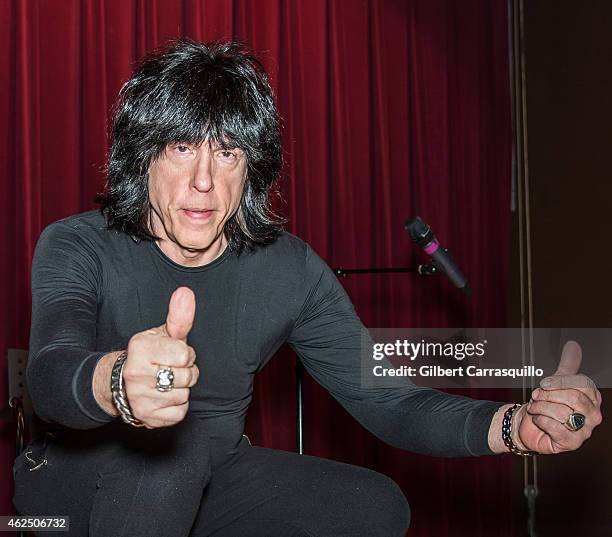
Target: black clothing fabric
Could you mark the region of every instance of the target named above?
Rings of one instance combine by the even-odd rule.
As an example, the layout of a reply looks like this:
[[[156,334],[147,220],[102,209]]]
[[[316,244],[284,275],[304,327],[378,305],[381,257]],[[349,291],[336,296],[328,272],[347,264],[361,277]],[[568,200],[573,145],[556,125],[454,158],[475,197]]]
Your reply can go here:
[[[96,537],[345,537],[403,537],[409,524],[409,507],[399,487],[388,477],[370,470],[334,461],[266,448],[251,447],[246,437],[242,437],[235,454],[211,471],[207,448],[206,422],[188,413],[186,419],[174,427],[153,430],[129,429],[121,435],[121,442],[114,441],[112,436],[104,435],[97,441],[81,442],[81,430],[58,433],[64,438],[50,437],[46,445],[39,443],[30,446],[30,456],[37,462],[46,457],[47,464],[30,473],[32,465],[22,455],[15,464],[16,488],[14,502],[20,512],[51,516],[70,516],[70,535]],[[59,532],[43,532],[40,536],[67,535]],[[103,430],[97,429],[90,434],[97,437]]]
[[[439,456],[463,456],[491,454],[486,437],[493,414],[502,403],[475,400],[412,385],[401,388],[368,388],[361,386],[360,346],[364,329],[346,293],[331,270],[306,243],[286,232],[273,244],[237,254],[227,248],[221,256],[205,266],[192,268],[178,265],[164,255],[154,242],[138,241],[119,231],[107,229],[104,216],[95,210],[58,221],[44,229],[35,251],[32,273],[32,323],[27,380],[36,413],[55,428],[86,429],[104,428],[115,419],[98,407],[92,392],[92,375],[97,362],[106,352],[124,349],[133,334],[165,323],[170,295],[179,286],[189,286],[196,294],[196,317],[187,342],[196,349],[200,380],[190,393],[190,411],[206,422],[213,467],[235,453],[242,437],[246,412],[252,396],[253,378],[285,340],[293,347],[308,372],[365,427],[388,444],[415,452]]]
[[[211,477],[208,432],[203,421],[188,412],[185,419],[174,427],[149,430],[133,428],[117,421],[105,428],[100,428],[83,435],[81,431],[67,429],[46,434],[30,443],[25,451],[17,459],[13,468],[15,485],[13,503],[20,514],[43,516],[69,516],[69,535],[77,537],[186,537],[200,508],[202,495]],[[66,532],[45,532],[36,533],[44,537],[52,535],[65,536]]]

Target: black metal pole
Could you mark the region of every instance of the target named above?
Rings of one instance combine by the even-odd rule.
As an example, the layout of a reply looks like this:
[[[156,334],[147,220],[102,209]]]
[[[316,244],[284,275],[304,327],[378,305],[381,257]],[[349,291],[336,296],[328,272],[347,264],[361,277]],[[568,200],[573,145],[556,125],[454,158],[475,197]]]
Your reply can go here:
[[[303,438],[303,367],[298,357],[296,355],[296,362],[297,404],[297,434],[296,443],[299,455],[304,453]]]

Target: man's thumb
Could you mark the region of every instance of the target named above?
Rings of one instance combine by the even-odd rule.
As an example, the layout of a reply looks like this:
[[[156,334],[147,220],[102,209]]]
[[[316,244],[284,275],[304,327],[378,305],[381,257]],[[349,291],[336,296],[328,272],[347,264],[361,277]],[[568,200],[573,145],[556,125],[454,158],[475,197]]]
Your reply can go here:
[[[556,371],[553,375],[574,375],[578,373],[582,359],[582,353],[580,345],[576,342],[570,340],[564,345],[559,363]]]
[[[167,318],[165,327],[168,335],[173,338],[186,341],[188,335],[192,327],[195,315],[195,296],[192,290],[187,287],[180,287],[175,290],[170,299]]]

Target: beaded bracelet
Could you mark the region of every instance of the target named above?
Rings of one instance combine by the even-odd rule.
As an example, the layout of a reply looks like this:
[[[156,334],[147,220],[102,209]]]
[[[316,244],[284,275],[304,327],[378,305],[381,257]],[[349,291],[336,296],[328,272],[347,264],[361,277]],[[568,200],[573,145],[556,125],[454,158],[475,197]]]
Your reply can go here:
[[[145,425],[141,421],[134,417],[125,392],[125,387],[123,379],[123,369],[127,356],[127,352],[123,351],[116,360],[111,373],[111,392],[114,403],[124,422],[136,427],[142,427]]]
[[[531,456],[538,455],[537,451],[522,450],[514,443],[511,436],[512,430],[512,418],[516,410],[517,410],[524,404],[515,403],[514,405],[505,411],[502,423],[502,440],[511,453],[521,456]]]

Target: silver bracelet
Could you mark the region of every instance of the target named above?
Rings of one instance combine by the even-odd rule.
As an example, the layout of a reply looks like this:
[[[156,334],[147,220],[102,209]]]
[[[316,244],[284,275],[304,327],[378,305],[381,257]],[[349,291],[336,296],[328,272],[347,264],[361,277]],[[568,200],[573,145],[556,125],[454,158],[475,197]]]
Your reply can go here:
[[[113,401],[115,406],[119,412],[124,422],[135,427],[143,427],[144,423],[134,417],[125,392],[125,387],[123,377],[123,369],[127,356],[127,352],[123,351],[116,360],[111,373],[111,392]]]

